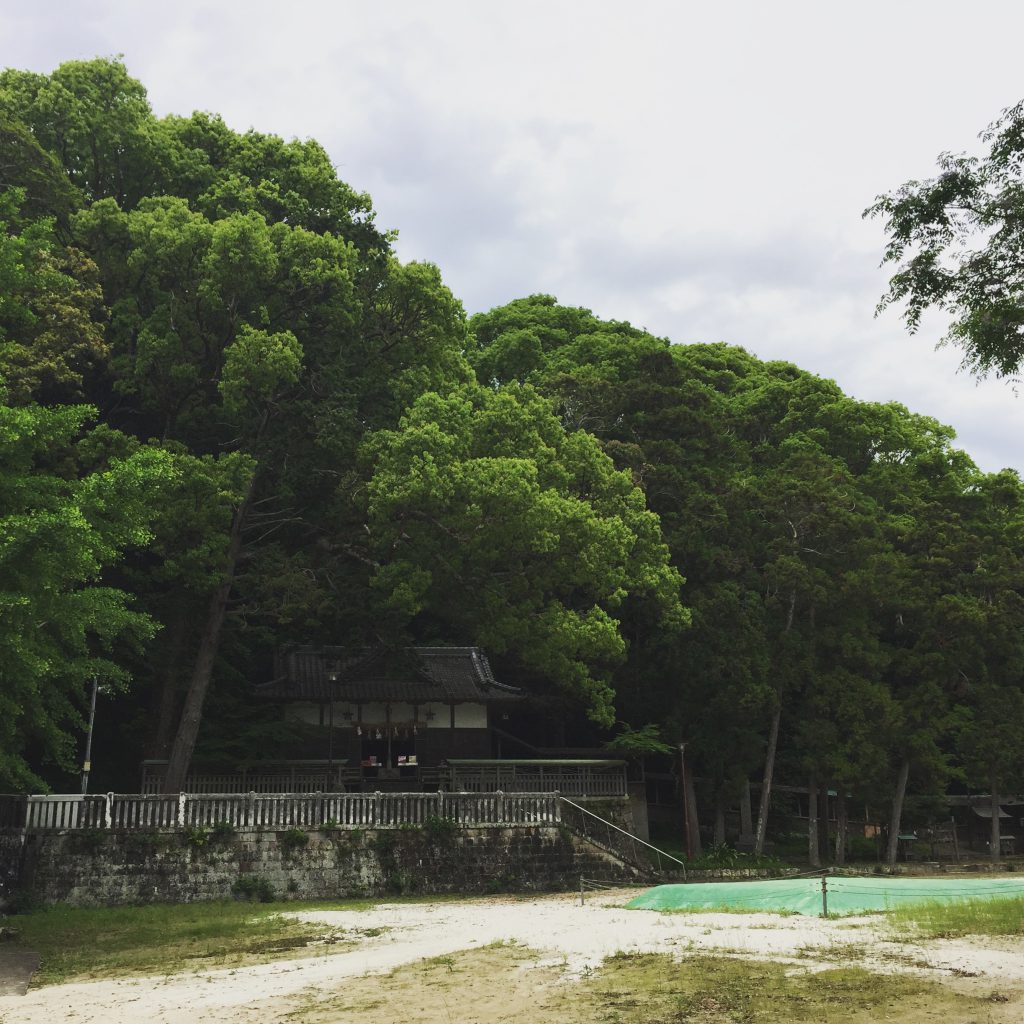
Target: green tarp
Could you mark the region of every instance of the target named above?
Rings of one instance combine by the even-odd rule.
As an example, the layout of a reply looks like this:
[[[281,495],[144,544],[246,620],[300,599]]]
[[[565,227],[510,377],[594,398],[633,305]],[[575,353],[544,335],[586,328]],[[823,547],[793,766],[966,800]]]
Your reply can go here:
[[[663,885],[649,890],[632,900],[627,906],[636,909],[663,910],[690,910],[781,911],[820,916],[822,912],[822,877],[754,881]],[[872,911],[880,911],[905,903],[1003,897],[1024,897],[1024,878],[896,878],[884,876],[845,877],[829,876],[826,880],[828,910],[830,914],[844,915]]]

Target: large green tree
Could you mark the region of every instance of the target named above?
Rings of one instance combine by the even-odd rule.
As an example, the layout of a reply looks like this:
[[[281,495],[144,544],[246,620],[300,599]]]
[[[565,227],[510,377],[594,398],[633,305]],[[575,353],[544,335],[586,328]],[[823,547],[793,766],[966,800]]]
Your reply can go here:
[[[677,596],[682,580],[669,564],[658,521],[627,474],[618,471],[589,434],[565,432],[545,401],[530,389],[511,385],[495,391],[471,384],[444,397],[429,393],[414,403],[396,431],[380,431],[367,442],[364,453],[375,469],[369,484],[369,520],[372,548],[380,563],[372,582],[385,595],[388,608],[406,621],[421,615],[440,635],[481,643],[498,656],[514,651],[521,665],[568,691],[603,725],[613,724],[615,695],[610,683],[612,668],[624,658],[626,646],[616,614],[629,596],[654,603],[663,630],[677,630],[687,619]]]
[[[156,623],[133,606],[130,594],[108,583],[104,573],[122,559],[127,548],[144,546],[151,537],[149,526],[165,490],[174,483],[175,469],[167,453],[143,446],[126,458],[110,458],[97,463],[83,430],[92,411],[86,407],[11,406],[4,397],[0,380],[0,724],[0,785],[9,789],[44,785],[37,772],[46,763],[67,771],[72,769],[89,679],[98,677],[115,690],[128,680],[123,667],[123,646],[138,647],[153,637]]]

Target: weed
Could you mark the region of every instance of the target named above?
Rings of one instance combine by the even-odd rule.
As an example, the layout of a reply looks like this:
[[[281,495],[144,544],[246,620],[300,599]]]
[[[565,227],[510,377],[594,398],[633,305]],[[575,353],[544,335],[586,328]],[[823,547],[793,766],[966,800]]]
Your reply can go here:
[[[395,834],[390,831],[378,831],[372,843],[373,847],[379,858],[383,859],[391,857],[397,844],[397,840]]]
[[[202,826],[185,827],[182,834],[188,845],[195,849],[200,849],[205,847],[209,842],[211,834],[210,830]]]
[[[458,825],[454,819],[435,815],[430,815],[423,821],[422,828],[430,840],[437,844],[451,841],[458,831]]]
[[[741,852],[722,842],[709,848],[699,857],[688,862],[688,867],[694,870],[713,870],[717,869],[732,870],[775,868],[781,867],[781,861],[774,857]]]
[[[166,847],[168,839],[165,835],[155,832],[130,832],[124,838],[124,848],[127,855],[142,858],[146,858],[159,852]]]
[[[325,820],[319,827],[320,833],[328,834],[336,832],[341,828],[340,823],[334,818]]]
[[[234,896],[264,903],[272,902],[276,896],[272,885],[266,878],[256,875],[242,875],[232,884],[231,891]]]
[[[210,838],[212,842],[219,843],[228,843],[236,836],[236,829],[234,825],[227,821],[221,821],[214,824],[210,832]]]
[[[298,850],[308,846],[310,839],[309,833],[301,829],[292,827],[278,835],[278,841],[283,853],[286,857],[290,856]]]
[[[71,838],[71,845],[75,852],[91,855],[98,853],[107,842],[108,833],[101,829],[91,828],[75,832]]]

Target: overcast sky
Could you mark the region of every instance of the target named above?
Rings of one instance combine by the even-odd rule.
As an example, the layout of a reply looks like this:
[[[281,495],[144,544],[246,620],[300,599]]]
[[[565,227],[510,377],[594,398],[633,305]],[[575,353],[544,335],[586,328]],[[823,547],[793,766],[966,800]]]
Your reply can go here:
[[[539,291],[683,342],[727,340],[767,359],[785,359],[830,378],[862,400],[896,400],[950,424],[982,468],[1024,467],[1024,403],[1004,381],[977,382],[960,372],[956,350],[934,350],[944,321],[930,320],[917,338],[908,338],[895,311],[873,318],[887,276],[878,266],[884,240],[880,222],[862,222],[861,212],[878,193],[932,173],[939,151],[978,150],[977,133],[1024,95],[1020,56],[1024,9],[1021,3],[883,2],[617,2],[316,2],[80,2],[0,0],[0,64],[48,72],[63,60],[121,53],[158,112],[219,111],[232,127],[319,139],[330,152],[344,180],[372,195],[380,226],[398,229],[401,257],[434,261],[470,313]]]

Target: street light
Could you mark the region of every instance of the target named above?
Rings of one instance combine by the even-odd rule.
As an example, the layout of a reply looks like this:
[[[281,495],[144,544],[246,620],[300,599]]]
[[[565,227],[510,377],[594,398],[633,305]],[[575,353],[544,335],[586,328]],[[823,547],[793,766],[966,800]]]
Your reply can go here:
[[[98,685],[98,677],[94,674],[92,690],[85,751],[83,763],[81,782],[81,792],[84,796],[88,791],[88,784],[91,767],[91,752],[95,717],[95,713]]]

